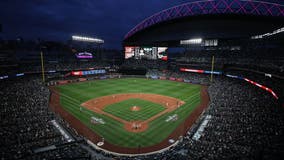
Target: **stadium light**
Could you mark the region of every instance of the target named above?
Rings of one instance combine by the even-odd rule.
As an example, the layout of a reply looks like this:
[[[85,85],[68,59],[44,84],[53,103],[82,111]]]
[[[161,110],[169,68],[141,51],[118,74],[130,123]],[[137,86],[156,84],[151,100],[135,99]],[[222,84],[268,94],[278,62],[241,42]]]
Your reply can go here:
[[[180,43],[181,45],[194,44],[201,44],[202,40],[202,38],[193,38],[195,39],[181,40]]]
[[[100,44],[104,43],[104,40],[96,38],[88,37],[74,35],[73,37],[72,35],[72,40],[79,41],[89,42],[98,43],[102,43]]]

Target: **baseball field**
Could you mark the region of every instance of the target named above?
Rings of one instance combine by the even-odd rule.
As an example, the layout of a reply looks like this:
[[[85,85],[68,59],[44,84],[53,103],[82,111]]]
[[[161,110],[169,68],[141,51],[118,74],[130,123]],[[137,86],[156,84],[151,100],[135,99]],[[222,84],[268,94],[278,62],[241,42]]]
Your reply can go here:
[[[60,93],[60,104],[64,109],[102,138],[102,141],[118,146],[130,148],[145,147],[152,146],[163,141],[168,138],[171,133],[188,118],[191,113],[201,102],[201,86],[186,83],[164,80],[157,80],[138,78],[124,78],[120,79],[113,79],[90,81],[68,84],[55,87]]]

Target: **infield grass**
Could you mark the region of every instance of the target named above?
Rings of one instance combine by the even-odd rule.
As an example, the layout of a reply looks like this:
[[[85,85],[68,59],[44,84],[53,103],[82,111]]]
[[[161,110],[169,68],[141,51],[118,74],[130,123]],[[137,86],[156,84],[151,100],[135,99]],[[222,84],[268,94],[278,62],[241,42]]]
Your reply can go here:
[[[107,112],[127,121],[144,120],[146,120],[164,110],[165,110],[165,107],[161,106],[161,105],[144,100],[133,98],[127,100],[109,105],[104,108],[103,111]],[[136,106],[140,108],[140,110],[138,111],[133,111],[130,109],[134,106]]]
[[[201,98],[200,96],[201,86],[186,83],[164,80],[157,80],[138,78],[124,78],[122,79],[113,79],[90,81],[57,86],[60,92],[60,102],[64,109],[81,121],[83,123],[110,143],[120,146],[133,148],[151,146],[156,144],[162,141],[170,135],[179,124],[183,122],[196,107],[200,104]],[[165,114],[150,122],[147,130],[139,133],[133,133],[125,130],[123,124],[105,115],[101,115],[82,107],[81,104],[84,102],[94,98],[115,94],[120,94],[123,93],[141,93],[158,94],[178,98],[186,103],[174,111]],[[126,120],[144,120],[164,110],[164,107],[154,103],[137,99],[130,99],[125,101],[107,106],[104,111]],[[93,116],[101,118],[107,123],[94,125],[95,124],[90,123],[90,118]],[[177,121],[166,122],[167,117],[176,113],[179,117]],[[133,113],[129,108],[133,105],[139,106],[142,110]],[[82,112],[79,108],[83,108]]]

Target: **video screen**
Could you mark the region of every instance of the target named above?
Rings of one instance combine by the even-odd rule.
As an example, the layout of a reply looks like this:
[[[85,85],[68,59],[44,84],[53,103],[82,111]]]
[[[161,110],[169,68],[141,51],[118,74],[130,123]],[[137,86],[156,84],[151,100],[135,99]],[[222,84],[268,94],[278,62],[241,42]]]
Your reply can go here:
[[[80,52],[82,53],[77,53],[76,56],[78,59],[92,59],[93,58],[93,54],[88,52]]]
[[[133,58],[136,59],[143,59],[154,60],[159,59],[167,61],[167,47],[148,47],[130,46],[126,46],[125,49],[125,59]]]

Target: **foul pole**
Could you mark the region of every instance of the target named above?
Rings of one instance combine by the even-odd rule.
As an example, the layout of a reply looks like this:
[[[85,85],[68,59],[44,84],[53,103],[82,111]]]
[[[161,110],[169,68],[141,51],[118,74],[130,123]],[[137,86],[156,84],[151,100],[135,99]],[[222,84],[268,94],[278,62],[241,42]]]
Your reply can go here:
[[[213,81],[213,77],[214,65],[214,54],[212,57],[211,71],[211,76],[210,81],[212,82]]]
[[[41,56],[41,61],[42,75],[42,81],[45,82],[44,68],[43,55],[42,51],[40,52]]]

